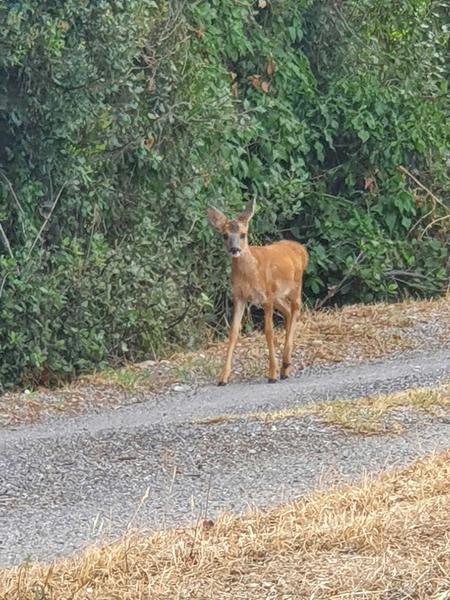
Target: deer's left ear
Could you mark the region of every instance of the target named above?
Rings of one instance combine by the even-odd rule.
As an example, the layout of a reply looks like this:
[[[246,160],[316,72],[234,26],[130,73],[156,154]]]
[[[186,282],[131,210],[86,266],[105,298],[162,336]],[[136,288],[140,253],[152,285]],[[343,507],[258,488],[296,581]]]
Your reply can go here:
[[[207,211],[209,224],[214,228],[220,231],[222,231],[227,222],[227,217],[220,211],[213,207],[207,208]]]
[[[240,221],[247,223],[252,217],[254,213],[256,203],[255,198],[253,198],[247,202],[245,208],[243,212],[239,214],[238,219]]]

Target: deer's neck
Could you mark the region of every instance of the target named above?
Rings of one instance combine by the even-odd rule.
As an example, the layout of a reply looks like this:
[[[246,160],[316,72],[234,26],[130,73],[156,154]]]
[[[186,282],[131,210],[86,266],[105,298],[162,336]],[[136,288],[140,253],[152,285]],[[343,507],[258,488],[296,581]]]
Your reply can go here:
[[[240,255],[239,257],[234,257],[231,259],[232,267],[232,276],[246,277],[251,278],[255,272],[257,268],[257,262],[255,257],[253,256],[249,247],[247,247]]]
[[[261,287],[263,283],[261,279],[260,266],[256,257],[252,252],[250,248],[246,248],[238,258],[232,258],[232,266],[231,281],[234,300],[239,299],[245,302],[249,302],[259,305],[265,302],[266,296]]]

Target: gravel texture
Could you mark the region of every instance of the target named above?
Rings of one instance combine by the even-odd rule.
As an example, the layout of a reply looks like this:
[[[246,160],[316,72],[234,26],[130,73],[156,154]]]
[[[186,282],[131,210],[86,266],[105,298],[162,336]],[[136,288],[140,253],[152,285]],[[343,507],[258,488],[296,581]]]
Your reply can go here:
[[[88,416],[52,419],[44,423],[0,431],[0,565],[18,564],[26,560],[47,560],[72,553],[93,542],[118,537],[127,527],[156,528],[194,523],[205,515],[212,519],[221,511],[239,512],[250,506],[269,507],[314,489],[407,463],[416,457],[450,447],[450,424],[446,421],[409,419],[405,434],[364,437],[345,434],[335,428],[323,426],[312,417],[265,423],[245,420],[211,425],[200,424],[196,421],[214,416],[276,409],[339,398],[356,398],[370,394],[396,391],[415,386],[435,385],[450,378],[450,348],[428,352],[423,351],[374,363],[306,370],[300,377],[276,384],[232,384],[223,388],[211,387],[162,395],[139,404]]]

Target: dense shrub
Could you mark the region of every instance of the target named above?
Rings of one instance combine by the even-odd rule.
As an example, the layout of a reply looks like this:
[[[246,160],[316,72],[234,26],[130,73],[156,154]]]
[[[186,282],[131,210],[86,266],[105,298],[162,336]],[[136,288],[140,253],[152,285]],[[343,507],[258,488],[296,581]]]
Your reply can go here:
[[[161,355],[178,346],[192,347],[221,325],[227,287],[226,256],[205,222],[205,208],[210,203],[234,212],[248,195],[257,194],[259,208],[253,224],[254,241],[262,243],[283,236],[307,242],[312,258],[305,291],[311,302],[369,301],[406,295],[439,293],[447,283],[449,213],[445,205],[449,198],[448,21],[444,1],[404,0],[400,3],[349,0],[340,4],[307,0],[178,3],[149,0],[69,0],[65,2],[25,0],[0,4],[0,179],[0,386],[68,376],[107,362]],[[404,166],[431,194],[411,179],[399,166]]]

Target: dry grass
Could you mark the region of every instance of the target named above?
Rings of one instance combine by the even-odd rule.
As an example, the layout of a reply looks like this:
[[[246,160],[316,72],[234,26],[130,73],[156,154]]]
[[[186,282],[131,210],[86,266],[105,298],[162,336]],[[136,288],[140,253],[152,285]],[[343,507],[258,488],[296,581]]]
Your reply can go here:
[[[393,304],[357,305],[325,311],[304,310],[301,316],[295,340],[292,373],[298,372],[309,366],[337,363],[350,360],[359,361],[376,359],[398,351],[413,349],[424,342],[417,330],[422,324],[440,323],[438,336],[443,341],[450,341],[450,295],[437,300],[411,301]],[[215,381],[223,363],[227,347],[227,340],[209,346],[201,352],[177,354],[171,357],[169,369],[171,379],[179,382],[200,383]],[[236,347],[233,364],[232,380],[237,381],[265,377],[267,369],[267,350],[265,338],[261,332],[240,338]],[[281,352],[284,342],[284,332],[281,328],[276,331],[276,345]]]
[[[197,421],[199,424],[212,425],[243,420],[256,420],[270,423],[280,420],[313,416],[328,425],[337,426],[354,433],[370,435],[381,433],[399,433],[403,430],[405,409],[410,411],[426,413],[434,417],[447,417],[450,413],[450,381],[436,388],[417,388],[395,393],[378,395],[352,400],[339,400],[328,402],[323,402],[270,412],[262,412],[234,415],[218,415],[214,417]]]
[[[156,600],[197,599],[246,600],[250,599],[369,600],[449,600],[450,593],[450,450],[440,455],[427,458],[406,469],[385,475],[356,487],[348,486],[314,494],[306,498],[267,512],[256,512],[241,518],[223,516],[215,523],[206,521],[196,529],[173,530],[156,534],[148,538],[135,535],[108,546],[90,549],[81,556],[51,566],[38,564],[0,571],[0,599],[5,600]]]
[[[309,366],[347,361],[360,361],[380,358],[395,352],[413,349],[424,343],[424,338],[420,331],[422,327],[432,326],[436,328],[435,343],[448,343],[450,339],[450,295],[437,300],[386,304],[348,306],[341,309],[314,312],[305,309],[301,317],[296,337],[293,361],[293,374]],[[22,422],[34,422],[47,414],[76,413],[84,412],[101,407],[117,406],[137,401],[143,394],[156,393],[166,390],[177,384],[197,385],[215,382],[225,356],[227,344],[225,339],[198,352],[174,354],[169,360],[151,361],[118,369],[110,369],[83,377],[72,384],[53,391],[42,388],[31,394],[6,394],[0,397],[0,424],[14,425]],[[267,351],[264,336],[260,332],[240,339],[235,352],[232,382],[254,379],[265,377],[267,366]],[[281,329],[276,332],[277,348],[282,348],[284,334]]]
[[[404,392],[368,397],[361,400],[352,401],[346,400],[336,401],[329,404],[324,403],[320,406],[316,406],[313,414],[326,424],[335,425],[359,434],[400,433],[404,428],[404,409],[417,412],[424,412],[435,417],[447,416],[450,412],[450,382],[437,388],[431,389],[411,389]],[[388,418],[395,414],[394,418]]]

